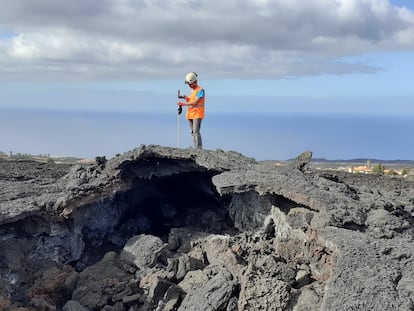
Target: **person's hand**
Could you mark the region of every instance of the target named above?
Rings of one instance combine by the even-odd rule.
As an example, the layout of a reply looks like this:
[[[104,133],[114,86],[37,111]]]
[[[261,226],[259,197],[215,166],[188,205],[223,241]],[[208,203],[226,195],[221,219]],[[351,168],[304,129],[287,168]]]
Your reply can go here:
[[[178,102],[178,106],[182,107],[183,106],[186,104],[182,102]]]

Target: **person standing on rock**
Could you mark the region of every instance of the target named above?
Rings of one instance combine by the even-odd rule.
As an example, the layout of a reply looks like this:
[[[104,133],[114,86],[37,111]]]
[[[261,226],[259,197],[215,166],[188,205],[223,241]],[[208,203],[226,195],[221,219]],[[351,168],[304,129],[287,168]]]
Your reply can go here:
[[[198,85],[198,76],[196,72],[191,72],[186,75],[185,79],[185,83],[193,90],[190,96],[184,96],[185,102],[178,102],[178,106],[188,106],[186,115],[186,119],[188,119],[193,140],[193,144],[194,148],[198,149],[202,149],[202,140],[200,130],[202,121],[205,115],[205,92],[203,88]]]

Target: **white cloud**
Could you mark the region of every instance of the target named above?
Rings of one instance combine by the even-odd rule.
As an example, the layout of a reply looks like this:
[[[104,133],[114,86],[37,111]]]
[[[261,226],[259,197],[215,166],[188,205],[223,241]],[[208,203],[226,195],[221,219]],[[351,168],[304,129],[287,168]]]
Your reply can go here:
[[[376,51],[414,49],[414,13],[405,8],[394,7],[386,0],[317,0],[313,1],[285,0],[147,0],[143,1],[123,0],[75,0],[67,1],[45,0],[0,0],[0,32],[14,35],[0,38],[0,71],[2,79],[32,80],[43,79],[125,79],[172,78],[188,70],[199,70],[204,77],[227,78],[274,78],[311,75],[326,73],[340,74],[352,72],[372,72],[378,69],[360,63],[356,64],[339,61],[345,57]]]

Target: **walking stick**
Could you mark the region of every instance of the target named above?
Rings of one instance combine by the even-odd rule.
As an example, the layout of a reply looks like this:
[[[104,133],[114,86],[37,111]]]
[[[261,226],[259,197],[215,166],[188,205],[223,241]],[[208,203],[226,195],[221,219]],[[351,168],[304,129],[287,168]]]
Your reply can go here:
[[[179,111],[177,116],[178,124],[178,148],[180,148],[180,113]]]
[[[178,126],[178,148],[180,148],[180,116],[182,112],[182,108],[180,105],[178,108],[177,122]],[[178,97],[179,99],[184,98],[184,96],[180,96],[180,90],[178,90]]]

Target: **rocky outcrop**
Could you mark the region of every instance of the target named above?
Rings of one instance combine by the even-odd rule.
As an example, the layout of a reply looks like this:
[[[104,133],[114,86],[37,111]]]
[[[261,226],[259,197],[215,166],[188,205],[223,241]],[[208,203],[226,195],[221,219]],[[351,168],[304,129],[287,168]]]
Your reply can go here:
[[[303,153],[292,165],[277,166],[269,162],[261,163],[234,152],[182,149],[153,146],[143,146],[107,161],[99,158],[97,164],[66,167],[51,164],[0,162],[0,309],[9,310],[172,310],[296,310],[410,310],[414,308],[413,250],[414,210],[413,183],[400,178],[314,171],[308,170],[312,152]]]

